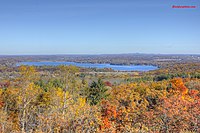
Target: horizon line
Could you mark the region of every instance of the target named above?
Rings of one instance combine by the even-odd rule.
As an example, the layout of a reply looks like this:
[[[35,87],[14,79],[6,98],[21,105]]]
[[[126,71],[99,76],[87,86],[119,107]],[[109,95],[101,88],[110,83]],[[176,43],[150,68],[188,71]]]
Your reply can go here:
[[[78,54],[76,53],[71,53],[69,54],[0,54],[0,56],[58,56],[73,55],[71,56],[76,55],[126,55],[131,54],[129,55],[134,54],[149,55],[200,55],[200,53],[96,53],[98,54],[91,53],[93,54],[85,53]]]

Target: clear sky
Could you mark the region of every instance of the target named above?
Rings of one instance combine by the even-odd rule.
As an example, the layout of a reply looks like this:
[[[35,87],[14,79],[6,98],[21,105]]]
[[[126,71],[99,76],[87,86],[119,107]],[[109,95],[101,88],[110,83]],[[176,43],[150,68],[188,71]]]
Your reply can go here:
[[[200,0],[0,0],[0,55],[11,54],[100,54],[135,53],[157,53],[200,54]],[[194,5],[198,7],[194,9],[173,9],[171,5]]]

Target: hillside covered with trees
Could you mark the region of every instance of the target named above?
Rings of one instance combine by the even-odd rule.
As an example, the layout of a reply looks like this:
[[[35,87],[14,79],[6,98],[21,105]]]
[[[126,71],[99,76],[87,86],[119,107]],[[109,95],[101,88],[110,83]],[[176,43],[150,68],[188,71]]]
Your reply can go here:
[[[121,72],[112,73],[108,72],[91,74],[91,70],[87,70],[73,66],[42,67],[26,66],[13,67],[9,66],[6,67],[2,65],[0,69],[1,73],[0,86],[0,132],[5,133],[13,132],[32,133],[54,133],[58,132],[63,133],[91,133],[95,132],[118,133],[137,132],[144,133],[148,132],[153,133],[159,132],[163,133],[172,132],[192,132],[196,133],[200,132],[200,65],[197,61],[196,63],[188,63],[182,64],[176,63],[172,66],[166,66],[154,71],[144,72]]]

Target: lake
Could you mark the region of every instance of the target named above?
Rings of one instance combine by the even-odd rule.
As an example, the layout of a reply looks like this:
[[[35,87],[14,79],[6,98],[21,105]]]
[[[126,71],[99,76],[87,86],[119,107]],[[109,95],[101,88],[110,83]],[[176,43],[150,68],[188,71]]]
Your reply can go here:
[[[158,67],[150,65],[116,65],[106,64],[102,64],[94,63],[96,64],[90,63],[85,63],[69,62],[47,62],[43,61],[45,62],[23,62],[17,63],[17,66],[23,65],[34,66],[51,66],[68,65],[73,65],[78,67],[91,68],[112,68],[113,70],[120,71],[147,71],[154,70],[158,69]]]

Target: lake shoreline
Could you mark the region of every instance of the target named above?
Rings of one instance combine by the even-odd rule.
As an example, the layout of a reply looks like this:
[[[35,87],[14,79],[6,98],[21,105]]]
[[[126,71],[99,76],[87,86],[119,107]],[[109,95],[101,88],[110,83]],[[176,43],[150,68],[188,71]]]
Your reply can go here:
[[[67,65],[71,65],[79,67],[87,68],[91,68],[106,69],[104,68],[113,69],[115,71],[145,71],[156,70],[160,68],[158,66],[150,65],[137,65],[139,64],[135,65],[131,64],[129,65],[125,65],[109,63],[93,63],[75,62],[59,61],[38,61],[36,62],[32,61],[28,62],[29,61],[25,62],[20,62],[16,63],[16,66],[24,65],[33,66],[54,66]]]

